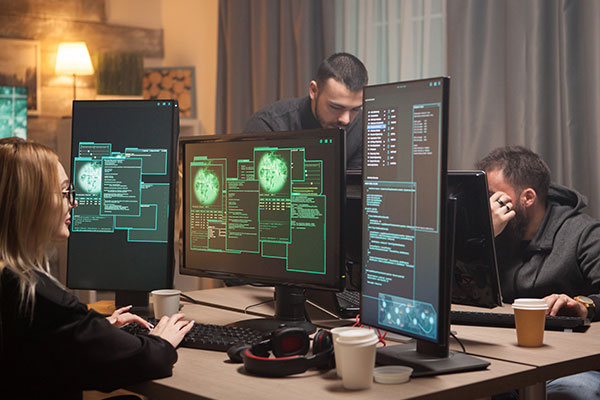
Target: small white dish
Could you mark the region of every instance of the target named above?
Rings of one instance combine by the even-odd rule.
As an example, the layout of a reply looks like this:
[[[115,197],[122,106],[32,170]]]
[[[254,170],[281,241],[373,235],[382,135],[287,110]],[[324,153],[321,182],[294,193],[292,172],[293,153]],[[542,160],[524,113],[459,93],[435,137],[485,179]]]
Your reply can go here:
[[[408,382],[413,371],[413,369],[409,367],[398,365],[392,365],[386,366],[378,367],[373,370],[373,374],[375,382],[385,384],[398,384]]]

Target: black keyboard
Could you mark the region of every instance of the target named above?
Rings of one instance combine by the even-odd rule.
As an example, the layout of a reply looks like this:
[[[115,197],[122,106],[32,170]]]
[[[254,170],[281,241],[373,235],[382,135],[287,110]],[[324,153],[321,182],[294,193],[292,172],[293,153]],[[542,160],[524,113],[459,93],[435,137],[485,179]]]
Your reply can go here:
[[[341,307],[346,309],[350,308],[351,309],[360,309],[360,292],[351,290],[343,290],[345,291],[335,293],[336,296]]]
[[[460,311],[452,310],[450,316],[451,324],[464,325],[487,326],[493,327],[515,328],[514,314],[506,313],[486,312]],[[590,327],[590,321],[586,318],[562,316],[551,316],[546,316],[545,330],[584,332]]]
[[[253,329],[230,326],[203,324],[195,322],[192,328],[186,335],[180,345],[182,347],[209,350],[221,351],[226,352],[232,345],[239,344],[253,344],[258,342],[263,338],[264,333]],[[132,334],[139,334],[144,335],[150,332],[138,324],[132,323],[120,328]],[[149,318],[148,322],[156,326],[158,319]]]

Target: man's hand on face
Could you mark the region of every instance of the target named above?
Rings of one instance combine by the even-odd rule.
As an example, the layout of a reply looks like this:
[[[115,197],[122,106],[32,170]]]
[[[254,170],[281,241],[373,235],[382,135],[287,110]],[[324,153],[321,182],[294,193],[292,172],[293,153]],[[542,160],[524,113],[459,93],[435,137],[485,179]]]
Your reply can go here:
[[[490,200],[490,206],[493,226],[494,236],[498,236],[504,229],[510,220],[516,216],[516,213],[513,209],[512,199],[506,193],[498,191],[491,195]]]

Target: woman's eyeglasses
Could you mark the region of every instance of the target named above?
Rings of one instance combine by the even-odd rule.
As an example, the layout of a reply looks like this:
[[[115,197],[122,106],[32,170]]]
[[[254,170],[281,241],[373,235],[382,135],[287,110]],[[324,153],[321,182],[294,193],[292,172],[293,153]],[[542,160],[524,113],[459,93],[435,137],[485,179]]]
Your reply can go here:
[[[63,197],[67,199],[70,205],[73,207],[75,206],[75,192],[73,184],[70,184],[69,187],[61,192]]]

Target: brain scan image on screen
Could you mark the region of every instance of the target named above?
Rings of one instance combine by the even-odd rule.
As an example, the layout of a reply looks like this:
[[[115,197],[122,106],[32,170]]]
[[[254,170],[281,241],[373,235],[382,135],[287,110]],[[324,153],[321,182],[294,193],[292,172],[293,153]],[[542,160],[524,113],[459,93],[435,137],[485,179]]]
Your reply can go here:
[[[288,162],[279,154],[275,152],[266,152],[261,158],[258,165],[258,176],[262,189],[266,192],[272,194],[280,192],[285,186],[288,180],[289,173]]]
[[[214,203],[217,199],[220,192],[220,182],[218,177],[214,172],[207,168],[201,168],[196,173],[194,179],[194,194],[199,203],[206,206]]]
[[[79,189],[80,188],[87,193],[92,194],[99,194],[101,190],[102,166],[100,162],[90,161],[81,165],[77,176]]]
[[[213,137],[206,137],[186,147],[187,158],[184,200],[189,211],[187,222],[189,254],[204,263],[209,259],[218,259],[217,253],[227,253],[232,257],[227,260],[250,258],[262,265],[267,264],[287,272],[327,275],[327,197],[328,193],[323,182],[331,177],[323,172],[328,168],[333,168],[334,164],[324,165],[325,161],[334,162],[322,155],[337,155],[338,151],[329,140],[324,143],[323,133],[315,132],[314,143],[309,146],[303,139],[285,135],[269,135],[267,139],[249,135],[243,142],[213,142]],[[318,244],[314,244],[314,237],[321,238]]]

